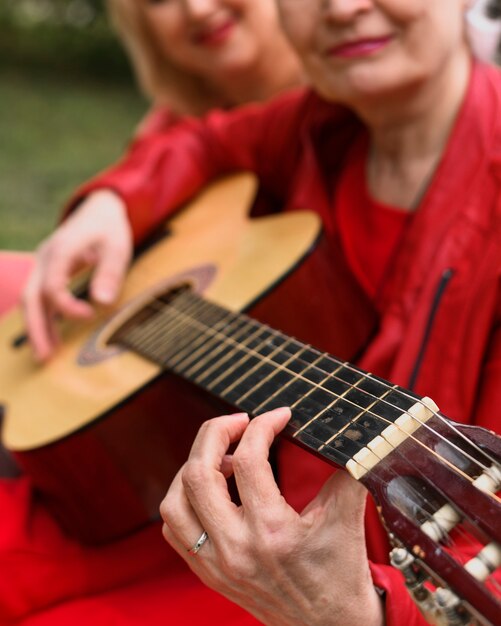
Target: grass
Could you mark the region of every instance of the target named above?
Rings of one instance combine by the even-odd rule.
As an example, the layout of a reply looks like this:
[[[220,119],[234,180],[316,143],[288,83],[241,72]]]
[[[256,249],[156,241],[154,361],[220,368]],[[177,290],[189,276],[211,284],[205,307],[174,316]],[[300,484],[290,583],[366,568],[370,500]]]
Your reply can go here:
[[[31,250],[53,229],[62,206],[76,186],[113,161],[121,154],[133,129],[145,111],[146,106],[133,85],[101,84],[74,78],[68,75],[48,76],[37,71],[5,69],[0,70],[0,218],[0,248]]]

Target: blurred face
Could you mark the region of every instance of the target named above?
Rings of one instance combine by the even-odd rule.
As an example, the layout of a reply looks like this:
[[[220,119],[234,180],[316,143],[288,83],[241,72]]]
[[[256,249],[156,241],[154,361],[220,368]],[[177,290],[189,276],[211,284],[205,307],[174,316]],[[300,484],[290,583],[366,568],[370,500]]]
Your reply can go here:
[[[466,0],[277,0],[284,28],[307,69],[310,79],[319,91],[328,99],[351,104],[361,99],[395,93],[439,75],[453,58],[464,58],[466,47],[464,32],[464,14],[467,4]]]
[[[269,42],[276,38],[279,31],[277,10],[273,0],[136,0],[139,4],[149,29],[157,44],[159,50],[174,64],[194,74],[209,78],[223,74],[244,71],[250,67],[260,58]]]

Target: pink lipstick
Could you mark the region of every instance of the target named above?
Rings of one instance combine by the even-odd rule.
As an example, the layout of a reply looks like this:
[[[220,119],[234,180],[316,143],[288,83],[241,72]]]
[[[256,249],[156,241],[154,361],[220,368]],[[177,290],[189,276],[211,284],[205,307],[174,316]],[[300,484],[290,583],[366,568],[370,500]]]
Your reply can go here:
[[[374,54],[384,48],[392,40],[392,36],[384,36],[386,37],[370,38],[349,41],[329,48],[327,52],[329,56],[344,58],[352,58],[368,56]]]

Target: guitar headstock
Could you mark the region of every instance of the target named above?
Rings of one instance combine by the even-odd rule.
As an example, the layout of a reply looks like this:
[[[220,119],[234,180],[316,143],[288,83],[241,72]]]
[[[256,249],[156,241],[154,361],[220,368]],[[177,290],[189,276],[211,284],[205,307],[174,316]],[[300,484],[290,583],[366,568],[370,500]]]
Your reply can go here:
[[[481,428],[458,425],[432,409],[427,419],[418,419],[419,425],[414,431],[359,479],[364,483],[374,496],[391,540],[395,547],[391,556],[392,564],[403,572],[412,595],[431,624],[483,624],[498,626],[501,622],[501,502],[498,492],[501,488],[501,438]]]

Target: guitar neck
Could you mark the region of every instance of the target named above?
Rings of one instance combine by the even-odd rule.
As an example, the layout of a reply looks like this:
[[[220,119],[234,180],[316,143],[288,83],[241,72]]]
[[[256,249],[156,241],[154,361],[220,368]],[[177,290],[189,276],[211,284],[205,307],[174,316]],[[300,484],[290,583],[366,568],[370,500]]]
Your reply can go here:
[[[182,377],[252,416],[280,406],[291,406],[292,416],[286,431],[287,435],[337,465],[345,467],[356,454],[420,401],[420,397],[410,392],[283,334],[240,313],[235,313],[203,299],[188,289],[182,289],[163,298],[153,301],[122,328],[113,340]]]

